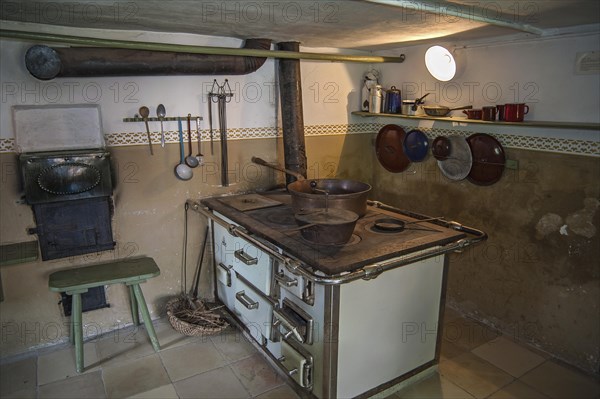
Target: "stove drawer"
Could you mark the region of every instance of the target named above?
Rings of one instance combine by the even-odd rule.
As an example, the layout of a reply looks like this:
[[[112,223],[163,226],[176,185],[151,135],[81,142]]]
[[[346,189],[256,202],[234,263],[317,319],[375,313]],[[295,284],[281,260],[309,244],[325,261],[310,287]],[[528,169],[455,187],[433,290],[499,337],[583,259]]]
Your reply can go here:
[[[223,227],[215,223],[214,228],[215,258],[217,264],[222,263],[227,266],[232,266],[234,270],[243,276],[253,285],[267,295],[271,294],[271,278],[272,262],[269,255],[243,239],[232,235]],[[224,219],[229,222],[225,217]]]
[[[255,288],[251,283],[240,274],[235,271],[235,300],[234,313],[240,317],[252,335],[259,343],[263,343],[263,337],[269,340],[271,332],[271,325],[273,306],[272,302]]]

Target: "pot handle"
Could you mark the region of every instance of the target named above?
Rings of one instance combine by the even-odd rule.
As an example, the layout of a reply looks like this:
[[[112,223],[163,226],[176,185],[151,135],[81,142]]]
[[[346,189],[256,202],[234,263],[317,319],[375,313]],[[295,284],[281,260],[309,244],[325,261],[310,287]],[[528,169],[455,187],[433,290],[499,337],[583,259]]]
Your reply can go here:
[[[460,110],[464,110],[471,109],[474,107],[471,105],[466,106],[458,107],[454,108],[450,108],[449,111]]]
[[[301,174],[297,172],[280,167],[279,166],[270,164],[261,158],[252,156],[251,160],[252,162],[257,164],[263,166],[276,170],[283,172],[287,174],[295,177],[299,180],[305,180],[306,178]]]

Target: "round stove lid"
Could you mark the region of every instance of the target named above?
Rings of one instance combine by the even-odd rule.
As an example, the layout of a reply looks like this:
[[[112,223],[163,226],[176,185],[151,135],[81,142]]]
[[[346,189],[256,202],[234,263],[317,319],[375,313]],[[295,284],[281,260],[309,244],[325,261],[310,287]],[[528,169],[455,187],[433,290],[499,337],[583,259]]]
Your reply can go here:
[[[406,133],[399,125],[390,124],[381,128],[377,136],[375,146],[377,158],[382,166],[387,170],[393,173],[398,173],[407,169],[411,162],[404,152],[403,145]]]
[[[466,178],[471,170],[472,166],[472,156],[470,147],[465,138],[458,136],[452,136],[448,137],[450,144],[450,150],[448,158],[436,161],[443,175],[452,180],[458,181]]]
[[[468,137],[467,141],[472,153],[473,159],[473,164],[470,172],[467,179],[477,185],[490,185],[495,183],[501,178],[505,165],[506,157],[502,145],[493,137],[487,134],[477,133]]]
[[[427,136],[421,131],[417,129],[413,129],[407,133],[403,144],[403,148],[406,155],[410,161],[415,162],[420,162],[424,160],[427,155],[429,148],[429,142]]]

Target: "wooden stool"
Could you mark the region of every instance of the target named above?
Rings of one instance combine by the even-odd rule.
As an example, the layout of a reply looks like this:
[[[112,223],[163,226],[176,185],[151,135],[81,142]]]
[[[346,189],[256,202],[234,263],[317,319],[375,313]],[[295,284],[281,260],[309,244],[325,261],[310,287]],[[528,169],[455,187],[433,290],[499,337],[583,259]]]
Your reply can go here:
[[[71,341],[75,343],[76,357],[76,369],[78,373],[82,372],[84,367],[83,352],[82,309],[81,294],[87,292],[89,288],[119,283],[123,283],[129,286],[131,309],[134,325],[139,325],[138,306],[141,311],[143,320],[154,350],[159,351],[160,347],[141,288],[139,284],[159,275],[160,271],[154,260],[149,257],[122,259],[105,263],[54,272],[49,277],[49,287],[52,292],[64,292],[72,296],[72,308]]]

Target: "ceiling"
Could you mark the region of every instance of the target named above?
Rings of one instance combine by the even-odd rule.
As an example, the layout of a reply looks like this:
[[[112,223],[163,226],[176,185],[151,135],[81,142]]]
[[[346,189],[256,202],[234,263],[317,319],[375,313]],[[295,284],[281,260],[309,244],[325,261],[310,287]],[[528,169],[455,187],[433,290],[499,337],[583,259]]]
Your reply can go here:
[[[445,0],[357,0],[235,1],[145,0],[99,2],[95,0],[61,1],[3,2],[1,20],[89,28],[175,32],[241,38],[262,37],[278,41],[299,41],[304,47],[330,47],[369,50],[378,50],[434,41],[461,41],[493,38],[521,33],[525,35],[551,35],[570,27],[592,26],[592,30],[597,30],[600,22],[600,1],[596,0]],[[475,20],[480,16],[485,16],[540,30],[536,33],[524,33],[519,29],[492,24]],[[461,17],[450,15],[451,11],[460,11]],[[428,11],[432,8],[442,12],[438,15]]]

